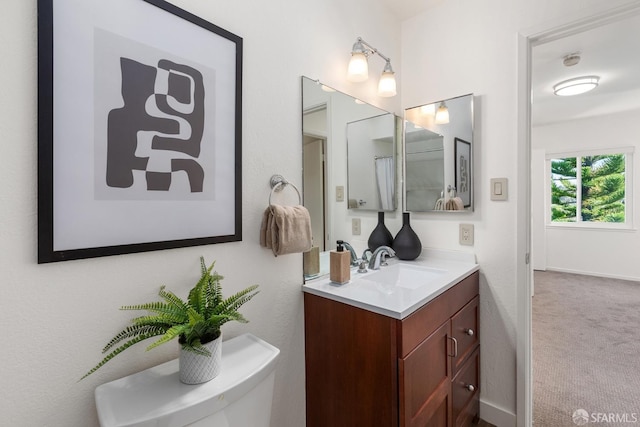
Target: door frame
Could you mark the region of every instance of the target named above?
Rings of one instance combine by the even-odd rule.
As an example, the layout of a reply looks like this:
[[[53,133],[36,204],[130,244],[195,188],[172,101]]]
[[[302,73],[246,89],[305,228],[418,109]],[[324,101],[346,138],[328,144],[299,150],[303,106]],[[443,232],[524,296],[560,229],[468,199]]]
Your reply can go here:
[[[518,119],[517,137],[518,141],[517,160],[518,167],[517,180],[518,193],[525,196],[518,198],[517,207],[516,279],[517,283],[517,328],[516,421],[518,426],[531,426],[533,421],[532,322],[532,266],[530,262],[531,240],[531,84],[532,47],[539,45],[594,28],[622,20],[633,14],[640,14],[640,2],[637,2],[585,14],[579,17],[565,20],[552,26],[547,25],[518,33],[517,95]]]

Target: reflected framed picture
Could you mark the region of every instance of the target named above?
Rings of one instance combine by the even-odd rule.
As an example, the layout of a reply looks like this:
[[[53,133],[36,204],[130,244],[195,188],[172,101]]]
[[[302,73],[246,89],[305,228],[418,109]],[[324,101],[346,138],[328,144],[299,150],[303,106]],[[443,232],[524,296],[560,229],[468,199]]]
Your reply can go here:
[[[229,242],[242,240],[241,150],[242,84],[242,38],[163,0],[38,0],[38,259],[39,263]]]
[[[455,166],[455,185],[458,197],[460,197],[463,202],[465,208],[471,207],[471,182],[472,178],[471,163],[471,145],[470,143],[459,138],[454,138]]]

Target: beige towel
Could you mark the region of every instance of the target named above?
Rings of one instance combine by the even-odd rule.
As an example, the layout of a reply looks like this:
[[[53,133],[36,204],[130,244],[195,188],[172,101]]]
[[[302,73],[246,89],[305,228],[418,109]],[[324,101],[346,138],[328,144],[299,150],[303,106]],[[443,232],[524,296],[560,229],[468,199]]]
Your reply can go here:
[[[446,210],[464,210],[464,206],[462,201],[460,197],[456,197],[449,199],[446,203]]]
[[[265,247],[271,248],[275,256],[292,253],[299,253],[308,251],[312,246],[311,224],[308,210],[303,206],[288,206],[272,205],[264,211],[260,234],[260,244]]]
[[[271,248],[271,221],[272,217],[271,210],[268,206],[264,211],[263,215],[260,232],[260,244],[262,247]]]
[[[461,198],[459,197],[455,197],[452,199],[456,207],[456,210],[464,210],[464,204]]]

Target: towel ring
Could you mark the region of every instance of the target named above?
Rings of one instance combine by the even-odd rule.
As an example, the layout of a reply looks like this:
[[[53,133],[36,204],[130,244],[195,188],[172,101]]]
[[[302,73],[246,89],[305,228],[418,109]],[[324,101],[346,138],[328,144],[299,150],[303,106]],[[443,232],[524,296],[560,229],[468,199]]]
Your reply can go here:
[[[269,205],[271,205],[271,198],[274,192],[279,192],[283,190],[287,185],[291,185],[296,192],[299,200],[299,204],[302,204],[302,198],[300,192],[297,187],[293,184],[289,182],[281,175],[273,175],[270,180],[270,185],[272,189],[269,198]]]

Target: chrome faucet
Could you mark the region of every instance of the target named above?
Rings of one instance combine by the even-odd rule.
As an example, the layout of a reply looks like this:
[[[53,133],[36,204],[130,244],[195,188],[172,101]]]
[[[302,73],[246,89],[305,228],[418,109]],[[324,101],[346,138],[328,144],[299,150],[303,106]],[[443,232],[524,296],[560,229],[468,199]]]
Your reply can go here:
[[[359,264],[357,255],[353,247],[347,242],[338,239],[337,244],[342,244],[345,248],[349,250],[351,257],[351,263],[350,261],[351,266],[358,266]]]
[[[372,254],[372,251],[368,248],[366,248],[363,252],[361,259],[362,260],[367,262],[369,261]],[[369,255],[369,257],[367,257],[367,252]]]
[[[374,251],[371,258],[369,262],[369,269],[375,270],[379,269],[381,264],[385,262],[383,257],[391,257],[395,256],[395,251],[391,247],[385,246],[380,246]]]

